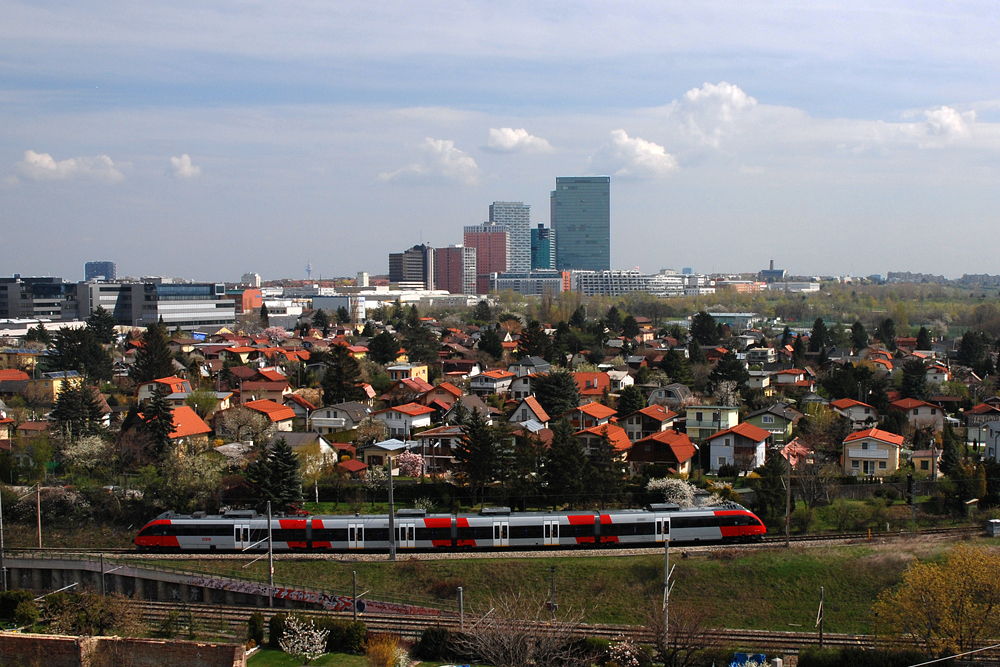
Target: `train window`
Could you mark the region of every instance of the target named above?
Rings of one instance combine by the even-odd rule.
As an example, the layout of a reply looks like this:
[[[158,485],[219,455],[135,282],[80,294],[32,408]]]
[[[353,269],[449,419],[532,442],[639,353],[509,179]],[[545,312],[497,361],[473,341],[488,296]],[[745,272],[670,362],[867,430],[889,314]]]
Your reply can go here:
[[[510,539],[539,539],[543,536],[542,526],[538,525],[515,525],[510,527]],[[545,526],[546,538],[549,532],[549,526]]]
[[[549,539],[550,535],[551,528],[550,524],[545,524],[544,529],[544,537]]]
[[[302,528],[300,529],[280,529],[272,530],[272,541],[277,542],[300,541],[306,541],[306,530]]]
[[[459,527],[457,530],[457,538],[460,540],[484,540],[491,539],[492,535],[493,535],[491,527],[483,526],[478,527]]]
[[[348,539],[351,543],[355,541],[355,529],[353,526],[348,528]]]
[[[552,537],[554,538],[558,538],[559,536],[559,525],[553,522],[552,527]]]
[[[417,527],[415,533],[415,539],[419,541],[444,540],[451,540],[451,532],[450,528],[425,528]]]
[[[415,527],[411,526],[407,528],[408,535],[407,539],[411,541],[414,540],[414,528]]]
[[[508,539],[508,525],[509,524],[505,523],[501,525],[501,539],[505,539],[504,540]]]
[[[359,530],[359,540],[366,539],[370,541],[389,541],[389,532],[388,528],[368,528],[367,531]]]
[[[343,542],[348,540],[348,529],[341,528],[339,529],[313,529],[313,540],[323,542]]]
[[[595,535],[594,524],[586,524],[584,525],[570,525],[565,528],[563,534],[564,537],[592,537]]]

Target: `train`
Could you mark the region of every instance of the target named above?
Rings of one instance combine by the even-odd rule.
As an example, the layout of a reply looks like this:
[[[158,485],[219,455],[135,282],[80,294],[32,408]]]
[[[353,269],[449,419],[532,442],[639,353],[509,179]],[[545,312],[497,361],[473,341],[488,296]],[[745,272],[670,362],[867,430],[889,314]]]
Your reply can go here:
[[[728,502],[719,505],[683,509],[672,503],[653,504],[644,509],[596,511],[512,512],[507,508],[486,508],[476,514],[428,514],[424,510],[400,509],[394,515],[395,546],[398,551],[447,551],[517,549],[547,549],[594,546],[646,547],[670,543],[689,544],[741,542],[761,540],[767,530],[759,518],[738,503]],[[220,515],[164,513],[141,528],[134,541],[138,550],[164,552],[220,552],[267,551],[269,540],[267,518],[251,510],[230,510]],[[389,515],[315,515],[271,518],[270,543],[274,552],[388,552],[390,534]]]

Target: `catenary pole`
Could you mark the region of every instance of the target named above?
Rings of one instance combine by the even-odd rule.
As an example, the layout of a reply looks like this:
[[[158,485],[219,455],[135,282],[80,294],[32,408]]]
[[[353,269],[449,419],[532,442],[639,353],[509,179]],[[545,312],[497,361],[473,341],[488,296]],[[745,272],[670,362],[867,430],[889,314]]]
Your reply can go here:
[[[267,518],[268,540],[268,566],[269,570],[268,581],[268,588],[269,608],[273,608],[274,594],[274,572],[273,549],[271,521],[271,502],[267,501]]]

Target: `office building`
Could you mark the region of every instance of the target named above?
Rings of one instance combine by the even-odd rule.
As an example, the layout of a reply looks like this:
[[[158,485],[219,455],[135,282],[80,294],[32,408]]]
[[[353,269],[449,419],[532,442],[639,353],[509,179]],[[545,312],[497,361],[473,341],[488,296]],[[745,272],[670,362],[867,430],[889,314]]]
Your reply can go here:
[[[255,272],[249,272],[242,275],[240,283],[243,286],[258,289],[261,287],[261,276]]]
[[[556,188],[550,195],[550,226],[555,233],[557,268],[561,270],[582,270],[603,271],[610,270],[610,177],[558,177],[556,183]]]
[[[77,283],[64,283],[60,277],[22,277],[17,273],[12,277],[0,278],[0,319],[26,319],[75,320],[78,314]]]
[[[489,206],[489,223],[496,225],[503,225],[507,227],[509,232],[509,246],[507,260],[507,271],[515,273],[527,273],[531,268],[531,239],[530,206],[520,202],[503,202],[497,201]]]
[[[92,261],[85,263],[85,280],[88,281],[101,279],[107,281],[113,281],[117,279],[116,270],[116,266],[115,262],[107,261]]]
[[[510,246],[510,232],[507,226],[488,223],[482,225],[464,226],[463,241],[464,246],[476,249],[477,275],[477,293],[482,294],[488,293],[490,289],[489,276],[494,273],[502,274],[508,271],[508,262]]]
[[[571,273],[551,270],[539,270],[521,274],[508,273],[504,274],[490,274],[490,288],[494,291],[509,291],[528,296],[537,296],[557,294],[570,289]]]
[[[555,236],[552,229],[546,229],[543,224],[539,224],[536,228],[531,228],[531,267],[532,271],[539,270],[555,270],[556,266],[556,249]]]
[[[393,253],[389,255],[389,278],[390,282],[413,288],[431,290],[435,290],[434,248],[425,244],[412,246],[413,247],[401,253]]]
[[[144,282],[128,284],[131,290],[131,325],[139,327],[149,326],[161,320],[168,329],[181,328],[190,329],[202,326],[224,326],[235,324],[235,305],[233,300],[226,297],[225,285],[220,283],[181,283]]]
[[[657,274],[644,274],[634,270],[625,271],[615,270],[606,271],[572,271],[573,289],[587,296],[601,295],[614,297],[634,292],[646,292],[658,297],[680,296],[684,294],[685,286],[684,277],[671,271],[662,271]]]
[[[435,282],[437,289],[447,291],[452,294],[476,294],[477,258],[477,248],[458,245],[443,248],[435,249]]]

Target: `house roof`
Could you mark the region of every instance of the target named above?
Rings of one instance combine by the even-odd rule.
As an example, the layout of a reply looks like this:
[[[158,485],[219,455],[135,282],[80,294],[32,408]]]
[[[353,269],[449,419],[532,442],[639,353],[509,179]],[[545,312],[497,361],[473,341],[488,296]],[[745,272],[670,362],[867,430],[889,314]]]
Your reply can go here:
[[[589,416],[599,419],[609,418],[615,415],[616,411],[613,409],[596,402],[591,402],[573,409],[564,414],[568,415],[574,412],[579,411]]]
[[[874,439],[897,446],[901,446],[904,440],[903,436],[894,434],[875,428],[855,432],[847,436],[844,440],[844,444],[863,439]]]
[[[520,401],[528,406],[536,416],[536,421],[543,423],[550,421],[550,417],[534,396],[527,396]]]
[[[265,368],[258,371],[258,372],[266,381],[279,382],[288,382],[288,377],[281,373],[276,368]]]
[[[671,450],[677,462],[681,464],[693,457],[697,449],[686,434],[680,433],[674,430],[667,430],[658,432],[636,441],[633,446],[645,443],[655,442],[667,445]]]
[[[862,402],[847,398],[835,400],[830,402],[830,405],[838,409],[845,410],[854,407],[861,407],[875,409],[871,406]]]
[[[170,438],[174,439],[211,433],[211,429],[207,423],[189,406],[177,406],[172,409],[173,430],[170,434]]]
[[[590,395],[603,395],[605,390],[610,390],[610,377],[607,373],[601,372],[573,372],[572,374],[579,390],[580,394],[585,396]]]
[[[463,395],[462,390],[457,387],[449,382],[443,382],[427,391],[432,391],[435,389],[439,389],[444,391],[456,397]]]
[[[927,407],[936,408],[937,406],[921,400],[909,398],[893,401],[890,406],[898,409],[907,410],[925,406]]]
[[[581,430],[574,435],[579,436],[586,433],[602,437],[606,434],[609,441],[616,451],[624,451],[633,446],[627,434],[623,428],[614,424],[608,423]]]
[[[257,371],[245,366],[234,366],[229,369],[235,378],[246,381],[257,375]]]
[[[1000,412],[1000,408],[990,404],[986,403],[981,403],[968,411],[968,413],[975,414],[984,414],[992,412]]]
[[[731,434],[741,436],[749,439],[755,442],[761,442],[767,439],[771,435],[768,431],[748,423],[744,422],[728,429],[719,432],[709,437],[708,440],[714,440],[720,437]]]
[[[485,377],[493,379],[502,379],[512,377],[516,374],[505,370],[499,369],[484,372],[480,374],[476,377]]]
[[[316,410],[316,406],[315,406],[301,395],[292,393],[283,397],[283,402],[287,404],[290,400],[291,401],[301,406],[310,412]]]
[[[294,449],[298,449],[317,444],[322,448],[323,444],[330,445],[318,432],[280,432],[272,436],[269,444],[274,445],[279,439],[284,438],[289,445]]]
[[[277,422],[295,418],[295,412],[289,407],[267,399],[261,400],[251,401],[243,404],[244,407],[260,412],[268,416],[272,422]]]
[[[413,435],[414,438],[419,439],[432,438],[445,435],[450,436],[460,436],[464,434],[464,428],[459,425],[443,425]]]
[[[639,410],[632,414],[641,414],[652,419],[657,420],[661,422],[670,420],[679,417],[677,413],[670,410],[661,405],[651,405]]]
[[[23,431],[40,432],[48,430],[49,426],[48,422],[32,421],[25,421],[16,427],[16,431]]]
[[[359,472],[367,469],[368,466],[364,463],[355,459],[348,459],[350,460],[343,461],[337,464],[337,467],[345,470],[351,473]]]
[[[771,414],[795,423],[803,417],[805,414],[785,403],[778,403],[765,408],[752,412],[747,415],[747,419],[764,414]]]
[[[257,390],[272,391],[282,391],[290,386],[286,379],[281,381],[246,381],[241,386],[241,391],[245,393]]]
[[[324,407],[327,408],[340,410],[346,412],[350,417],[354,423],[359,423],[372,414],[370,407],[362,403],[354,401],[350,401]]]
[[[412,417],[433,413],[435,409],[425,406],[413,402],[377,411],[372,414],[379,414],[392,411],[396,411]]]
[[[16,369],[0,369],[0,381],[26,381],[30,379],[29,375],[23,371]]]

